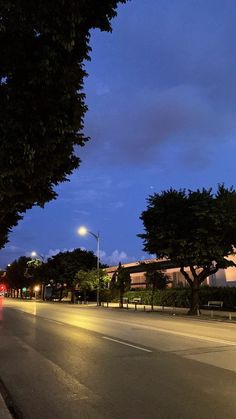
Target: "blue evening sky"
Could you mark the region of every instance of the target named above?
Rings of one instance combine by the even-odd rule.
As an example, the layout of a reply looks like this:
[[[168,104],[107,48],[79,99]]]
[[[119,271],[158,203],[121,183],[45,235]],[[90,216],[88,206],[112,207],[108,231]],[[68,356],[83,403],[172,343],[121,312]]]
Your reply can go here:
[[[24,218],[10,235],[10,241],[0,253],[0,267],[2,268],[15,259],[34,250],[47,257],[61,251],[80,247],[96,251],[96,243],[92,236],[79,237],[75,230],[81,225],[85,225],[93,232],[100,232],[101,238],[102,260],[110,265],[145,258],[141,240],[135,236],[143,230],[139,215],[145,209],[147,195],[172,187],[179,188],[216,187],[218,182],[225,182],[226,186],[235,185],[236,80],[236,56],[235,52],[236,30],[236,0],[133,0],[119,7],[117,18],[113,20],[113,34],[92,31],[91,44],[93,50],[91,54],[92,61],[85,64],[89,75],[85,82],[85,89],[89,110],[85,119],[85,131],[92,139],[84,148],[76,150],[82,159],[81,167],[71,176],[70,181],[58,187],[58,199],[46,205],[44,209],[35,208],[27,212]]]

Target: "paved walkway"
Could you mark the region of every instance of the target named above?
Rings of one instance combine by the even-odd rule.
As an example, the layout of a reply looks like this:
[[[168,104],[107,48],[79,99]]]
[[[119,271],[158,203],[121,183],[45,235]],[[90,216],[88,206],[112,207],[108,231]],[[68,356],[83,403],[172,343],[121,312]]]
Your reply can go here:
[[[201,309],[199,316],[200,318],[205,319],[226,320],[236,322],[236,311],[225,311],[218,309]],[[160,313],[172,315],[187,315],[189,308],[170,307],[154,306],[152,311],[156,311]],[[124,303],[123,306],[124,309],[130,309],[140,311],[151,311],[151,305],[136,304],[130,304]],[[109,308],[114,308],[119,307],[119,303],[108,303]],[[107,303],[101,303],[106,309]]]

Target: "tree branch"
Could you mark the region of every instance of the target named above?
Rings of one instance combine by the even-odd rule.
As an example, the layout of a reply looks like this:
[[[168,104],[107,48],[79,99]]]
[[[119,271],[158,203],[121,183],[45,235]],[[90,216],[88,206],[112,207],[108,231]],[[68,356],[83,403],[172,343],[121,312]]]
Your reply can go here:
[[[180,271],[190,286],[192,287],[193,282],[192,280],[186,271],[185,271],[183,266],[181,266]]]
[[[192,274],[194,279],[195,279],[199,276],[196,274],[196,272],[193,266],[191,264],[190,266],[190,270]]]

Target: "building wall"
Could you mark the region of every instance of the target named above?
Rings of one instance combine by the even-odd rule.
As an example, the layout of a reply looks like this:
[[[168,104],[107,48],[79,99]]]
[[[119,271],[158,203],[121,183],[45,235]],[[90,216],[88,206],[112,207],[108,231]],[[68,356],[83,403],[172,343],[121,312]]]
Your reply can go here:
[[[210,276],[202,283],[211,286],[224,286],[222,287],[231,286],[236,286],[236,267],[232,267],[225,269],[221,269],[215,274]],[[131,289],[141,289],[146,288],[146,281],[145,272],[132,272],[132,269],[136,270],[140,263],[139,261],[121,265],[128,268],[129,268],[131,273]],[[174,287],[177,286],[187,286],[188,284],[184,277],[181,273],[179,268],[168,268],[163,271],[169,276],[170,282],[170,286]],[[115,271],[117,270],[118,266],[114,266],[105,269],[111,278]],[[144,263],[152,263],[157,261],[157,259],[148,259],[141,262]],[[236,263],[236,255],[228,257]],[[186,270],[191,277],[191,273],[186,269]]]

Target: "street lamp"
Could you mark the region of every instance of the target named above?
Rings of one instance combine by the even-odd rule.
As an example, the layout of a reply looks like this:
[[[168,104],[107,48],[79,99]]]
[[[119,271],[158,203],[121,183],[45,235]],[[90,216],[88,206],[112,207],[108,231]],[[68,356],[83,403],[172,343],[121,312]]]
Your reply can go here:
[[[39,258],[43,261],[41,262],[44,262],[44,257],[36,252],[37,251],[32,251],[31,253],[31,257]]]
[[[77,231],[79,235],[84,236],[88,234],[92,235],[96,240],[97,242],[97,276],[98,280],[97,291],[97,306],[101,305],[100,304],[100,300],[99,296],[100,292],[100,276],[99,271],[100,253],[100,237],[99,232],[96,234],[88,230],[85,226],[80,226]]]
[[[37,293],[40,289],[40,286],[38,285],[34,287],[35,295],[35,302],[37,298]]]
[[[32,250],[31,255],[32,258],[41,259],[41,262],[44,263],[44,257],[36,252],[37,251],[33,251]],[[44,296],[45,286],[44,282],[42,282],[41,297],[42,300],[44,300]],[[38,289],[37,291],[39,291]]]

